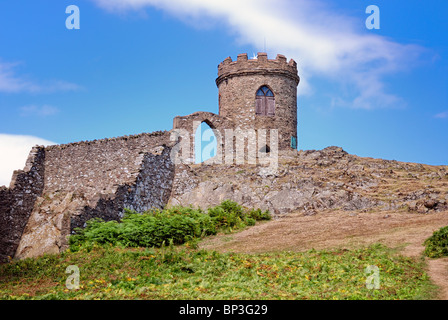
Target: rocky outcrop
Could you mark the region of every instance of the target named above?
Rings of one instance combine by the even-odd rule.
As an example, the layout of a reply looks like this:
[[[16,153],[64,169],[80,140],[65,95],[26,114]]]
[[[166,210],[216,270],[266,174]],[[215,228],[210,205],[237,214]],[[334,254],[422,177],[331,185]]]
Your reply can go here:
[[[333,209],[352,210],[402,210],[425,213],[448,209],[448,178],[446,166],[431,166],[379,159],[363,158],[348,154],[340,147],[329,147],[322,150],[315,150],[281,153],[278,170],[274,173],[267,172],[264,167],[253,165],[230,166],[226,165],[186,165],[176,172],[170,205],[190,205],[204,207],[215,205],[225,199],[230,199],[249,207],[255,207],[269,210],[277,216],[294,212],[302,212],[306,214],[313,214],[320,210]],[[431,181],[431,186],[425,183]]]

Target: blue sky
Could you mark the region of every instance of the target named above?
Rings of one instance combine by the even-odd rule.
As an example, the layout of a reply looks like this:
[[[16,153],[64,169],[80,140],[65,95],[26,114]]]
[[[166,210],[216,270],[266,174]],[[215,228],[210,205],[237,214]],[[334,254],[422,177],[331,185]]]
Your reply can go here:
[[[444,0],[421,1],[351,0],[333,1],[317,0],[215,0],[18,0],[0,2],[0,154],[0,184],[8,184],[13,169],[22,169],[30,146],[37,144],[64,143],[171,129],[173,117],[200,111],[218,112],[218,100],[215,82],[218,64],[230,55],[234,60],[239,53],[247,53],[251,56],[266,49],[270,59],[280,53],[298,62],[301,81],[298,87],[299,149],[321,149],[335,144],[350,153],[362,156],[439,165],[448,163],[448,26],[446,18],[448,2]],[[380,29],[368,30],[365,25],[367,5],[376,4],[380,10]],[[66,8],[74,4],[80,9],[80,30],[66,29]]]

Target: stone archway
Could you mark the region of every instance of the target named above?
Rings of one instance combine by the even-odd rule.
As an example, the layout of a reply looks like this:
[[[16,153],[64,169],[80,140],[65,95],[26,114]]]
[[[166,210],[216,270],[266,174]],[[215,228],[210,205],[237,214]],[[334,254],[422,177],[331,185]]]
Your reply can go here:
[[[180,129],[189,134],[190,148],[190,154],[195,156],[195,134],[198,127],[203,123],[207,124],[213,131],[213,133],[216,138],[216,156],[210,159],[204,163],[223,163],[222,152],[224,149],[224,145],[225,129],[234,129],[234,124],[232,120],[229,119],[210,112],[196,112],[186,116],[178,116],[173,119],[173,129]],[[194,163],[194,156],[190,158],[192,163]]]

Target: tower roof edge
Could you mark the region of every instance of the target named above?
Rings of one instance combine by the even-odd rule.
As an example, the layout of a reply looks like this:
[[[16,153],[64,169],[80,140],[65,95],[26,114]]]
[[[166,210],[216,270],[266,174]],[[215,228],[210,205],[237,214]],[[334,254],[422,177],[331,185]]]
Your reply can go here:
[[[248,59],[247,53],[238,54],[236,61],[233,61],[231,57],[228,57],[218,65],[218,78],[215,80],[217,85],[227,78],[240,75],[261,74],[265,73],[271,74],[275,73],[294,78],[298,83],[300,79],[299,79],[297,67],[297,63],[292,59],[288,62],[286,57],[278,53],[275,59],[268,59],[267,53],[263,52],[259,52],[256,59]]]

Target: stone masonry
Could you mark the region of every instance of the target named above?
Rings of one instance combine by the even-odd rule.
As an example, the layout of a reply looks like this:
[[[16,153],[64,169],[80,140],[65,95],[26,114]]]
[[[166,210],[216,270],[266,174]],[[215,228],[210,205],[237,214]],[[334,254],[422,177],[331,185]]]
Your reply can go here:
[[[300,80],[298,74],[296,62],[292,59],[288,62],[285,56],[279,54],[275,59],[268,59],[267,53],[259,53],[257,59],[248,59],[247,54],[240,54],[235,62],[228,56],[218,67],[218,77],[216,81],[219,91],[219,115],[207,112],[196,112],[190,115],[174,118],[173,129],[182,129],[188,131],[190,136],[190,141],[193,141],[197,126],[202,122],[206,122],[214,131],[221,148],[223,158],[226,147],[229,143],[232,150],[236,149],[235,138],[231,137],[232,141],[226,141],[225,129],[238,130],[253,130],[257,135],[262,129],[266,130],[265,143],[257,143],[256,150],[258,151],[266,145],[269,146],[271,140],[270,129],[278,130],[278,150],[290,150],[292,137],[297,141],[297,86]],[[275,103],[275,115],[256,115],[256,93],[261,86],[266,86],[273,91]],[[249,141],[245,145],[246,155],[248,150]],[[190,154],[193,154],[194,146],[192,142]]]
[[[170,159],[169,131],[146,134],[52,146],[32,148],[25,170],[15,172],[11,188],[0,188],[0,257],[3,262],[9,257],[20,258],[58,252],[67,247],[67,236],[77,227],[82,227],[87,220],[96,217],[106,220],[119,220],[125,208],[143,211],[153,208],[163,208],[170,198],[172,181],[174,174],[174,165]]]
[[[275,59],[269,59],[265,53],[259,53],[257,59],[248,59],[246,54],[239,54],[236,62],[229,57],[218,66],[218,77],[216,81],[219,91],[219,116],[230,118],[240,129],[277,129],[279,133],[279,150],[286,150],[290,148],[291,137],[297,138],[297,89],[300,79],[297,73],[297,63],[291,59],[288,63],[285,56],[279,54]],[[256,115],[255,108],[255,99],[257,90],[264,85],[272,90],[275,100],[275,116]]]
[[[15,171],[9,188],[1,187],[0,190],[0,262],[8,260],[8,257],[13,257],[15,253],[16,249],[34,206],[36,200],[42,193],[44,185],[45,157],[44,148],[38,147],[34,147],[31,151],[27,160],[24,170]]]

